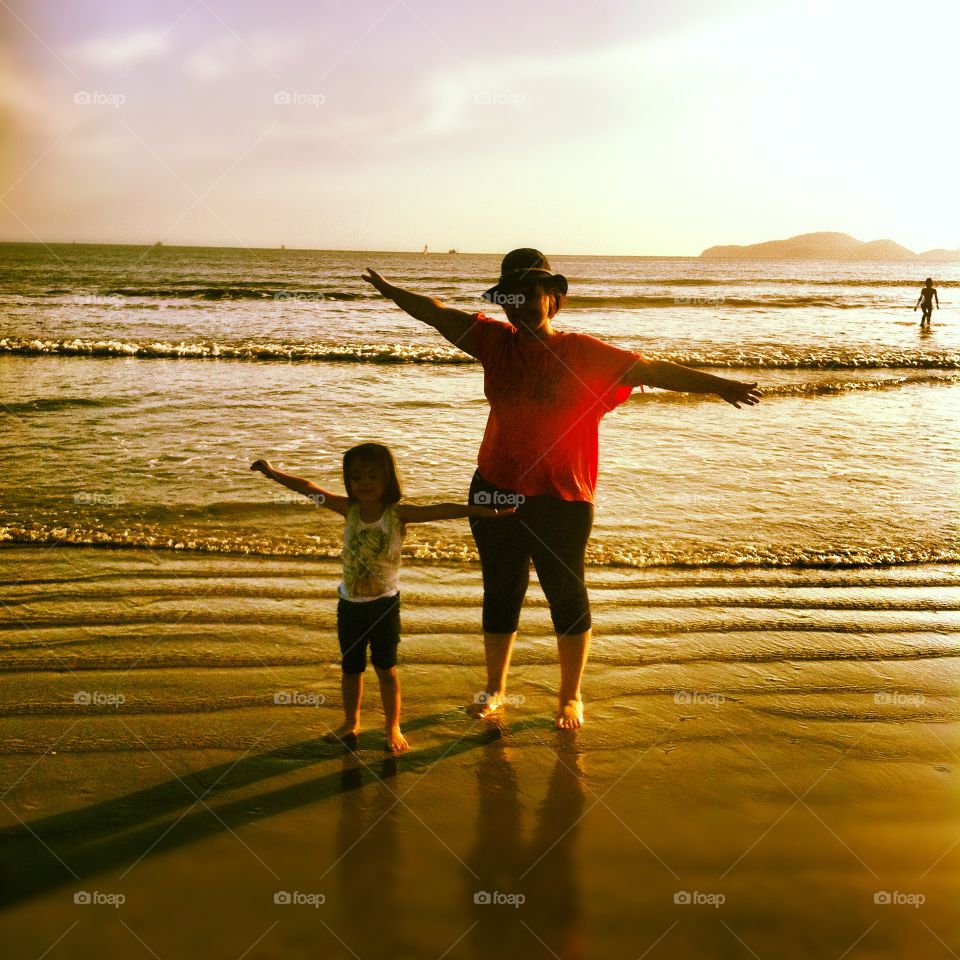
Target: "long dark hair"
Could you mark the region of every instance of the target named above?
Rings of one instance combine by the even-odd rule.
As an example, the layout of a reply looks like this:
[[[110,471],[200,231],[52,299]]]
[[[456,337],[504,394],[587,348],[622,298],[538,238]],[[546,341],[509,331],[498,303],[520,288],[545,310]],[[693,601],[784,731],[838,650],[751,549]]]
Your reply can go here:
[[[351,468],[358,462],[363,462],[374,466],[383,471],[386,483],[383,499],[388,504],[400,502],[402,495],[397,468],[391,451],[385,445],[370,442],[357,445],[346,451],[343,457],[343,477],[348,499],[354,502],[349,476]]]

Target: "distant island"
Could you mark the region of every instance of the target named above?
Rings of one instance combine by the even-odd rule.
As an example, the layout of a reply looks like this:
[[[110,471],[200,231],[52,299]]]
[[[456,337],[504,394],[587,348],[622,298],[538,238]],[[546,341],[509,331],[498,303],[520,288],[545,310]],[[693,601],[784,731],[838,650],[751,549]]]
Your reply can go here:
[[[960,249],[935,249],[918,254],[888,239],[862,242],[847,234],[838,232],[817,232],[798,235],[784,240],[777,240],[747,245],[721,245],[708,248],[699,255],[703,258],[763,259],[775,260],[798,259],[911,261],[960,261]]]

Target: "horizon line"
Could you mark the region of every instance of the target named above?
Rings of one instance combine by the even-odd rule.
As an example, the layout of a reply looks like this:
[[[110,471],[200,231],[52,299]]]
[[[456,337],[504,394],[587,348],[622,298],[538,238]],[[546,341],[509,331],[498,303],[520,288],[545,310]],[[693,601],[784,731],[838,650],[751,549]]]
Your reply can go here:
[[[0,239],[0,245],[65,246],[86,246],[133,247],[149,249],[159,246],[165,249],[209,249],[292,252],[353,253],[376,253],[439,256],[504,256],[501,251],[442,250],[428,251],[425,255],[422,250],[410,249],[312,248],[285,246],[260,246],[183,243],[100,241],[68,240],[16,240]],[[639,259],[679,259],[700,258],[701,254],[647,254],[563,253],[551,252],[550,257],[593,257]]]
[[[113,241],[0,239],[0,245],[59,246],[89,246],[178,249],[233,250],[326,253],[352,253],[430,256],[484,256],[503,257],[502,251],[473,251],[456,249],[440,250],[353,248],[300,247],[281,245],[259,246],[192,243],[134,242]],[[697,254],[651,254],[569,253],[551,252],[548,256],[564,258],[647,259],[745,259],[740,256],[717,256],[704,258],[705,251],[721,247],[739,249],[787,241],[817,234],[841,234],[863,245],[885,242],[893,243],[921,261],[927,254],[942,250],[955,255],[960,253],[960,248],[934,248],[916,252],[888,238],[865,242],[841,231],[814,231],[778,240],[757,242],[748,244],[713,244]],[[834,260],[852,262],[857,258],[803,256],[783,258],[787,260]],[[863,262],[873,262],[875,258],[868,258]]]

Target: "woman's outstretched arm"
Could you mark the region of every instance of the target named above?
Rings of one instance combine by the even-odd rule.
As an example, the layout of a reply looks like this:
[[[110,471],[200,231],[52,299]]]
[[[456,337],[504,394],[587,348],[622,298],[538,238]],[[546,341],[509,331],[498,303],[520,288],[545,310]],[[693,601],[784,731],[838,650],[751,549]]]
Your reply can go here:
[[[669,390],[716,395],[739,409],[742,403],[751,406],[757,404],[762,396],[756,382],[751,383],[719,377],[667,361],[640,359],[628,370],[621,382],[625,386],[647,385]]]
[[[370,267],[361,278],[374,286],[383,295],[394,302],[407,313],[433,327],[452,344],[472,356],[477,357],[473,328],[474,324],[473,314],[447,307],[441,302],[433,298],[420,295],[392,285]]]
[[[482,518],[502,517],[515,513],[515,508],[495,508],[470,504],[466,505],[455,503],[439,503],[426,505],[398,504],[398,515],[403,524],[475,517]]]

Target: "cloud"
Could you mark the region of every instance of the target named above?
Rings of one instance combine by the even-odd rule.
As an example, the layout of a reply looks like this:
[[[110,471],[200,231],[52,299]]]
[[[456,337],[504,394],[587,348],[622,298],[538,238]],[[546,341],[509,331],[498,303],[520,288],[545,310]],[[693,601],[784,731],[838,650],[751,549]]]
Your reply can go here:
[[[231,34],[216,38],[213,42],[195,50],[185,57],[182,63],[182,71],[188,77],[201,81],[218,79],[235,71],[240,64],[240,54],[244,54],[239,40]]]
[[[72,47],[72,54],[92,66],[115,68],[125,66],[167,51],[167,38],[162,30],[146,30],[124,35],[106,36],[92,38]]]

